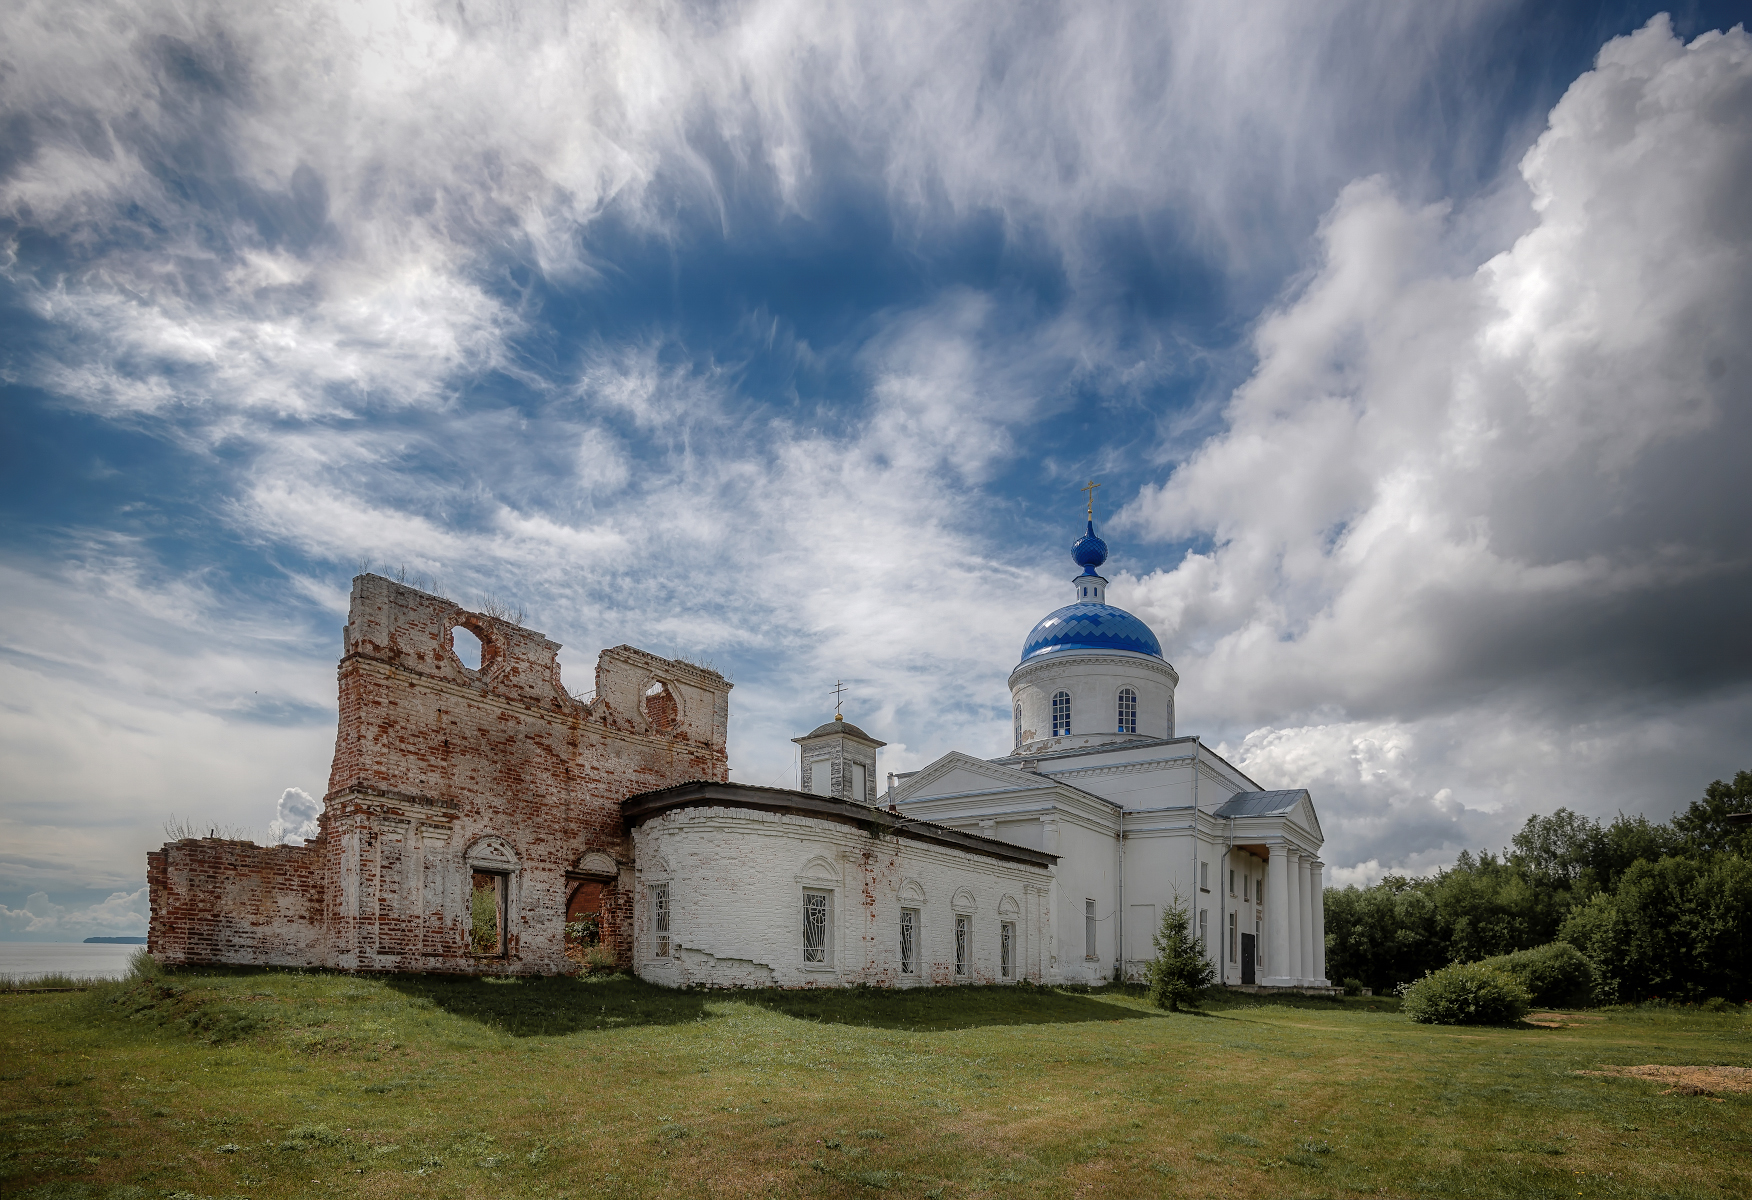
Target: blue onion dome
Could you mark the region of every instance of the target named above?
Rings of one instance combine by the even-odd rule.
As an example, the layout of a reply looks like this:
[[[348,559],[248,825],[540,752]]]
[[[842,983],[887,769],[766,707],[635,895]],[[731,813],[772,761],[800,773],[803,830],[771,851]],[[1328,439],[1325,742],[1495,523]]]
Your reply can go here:
[[[1124,651],[1162,658],[1159,640],[1143,621],[1122,609],[1104,604],[1078,603],[1061,608],[1049,614],[1036,625],[1026,639],[1022,653],[1023,662],[1057,652]]]
[[[1088,525],[1086,534],[1073,542],[1072,551],[1074,561],[1083,568],[1085,574],[1096,574],[1095,570],[1107,560],[1108,550],[1106,543],[1095,534],[1091,518]]]

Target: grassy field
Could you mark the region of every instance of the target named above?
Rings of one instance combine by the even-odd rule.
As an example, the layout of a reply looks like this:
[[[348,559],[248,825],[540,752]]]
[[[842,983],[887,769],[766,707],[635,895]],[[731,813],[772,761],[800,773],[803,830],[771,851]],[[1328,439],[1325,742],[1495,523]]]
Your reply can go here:
[[[1217,1002],[1203,1015],[1155,1013],[1138,996],[988,988],[907,992],[707,994],[666,992],[629,979],[503,981],[242,972],[162,976],[70,994],[0,994],[0,1193],[35,1197],[564,1196],[1248,1196],[1752,1196],[1752,1094],[1665,1095],[1666,1081],[1577,1074],[1607,1065],[1752,1064],[1752,1021],[1739,1011],[1613,1010],[1543,1028],[1459,1029],[1413,1026],[1386,1001]]]

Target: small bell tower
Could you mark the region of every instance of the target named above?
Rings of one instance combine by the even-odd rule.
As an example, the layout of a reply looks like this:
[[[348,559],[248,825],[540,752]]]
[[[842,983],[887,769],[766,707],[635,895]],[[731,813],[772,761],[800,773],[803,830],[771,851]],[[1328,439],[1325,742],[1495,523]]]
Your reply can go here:
[[[844,720],[839,708],[844,691],[843,685],[835,683],[836,711],[833,721],[820,726],[804,736],[792,739],[801,749],[799,790],[822,796],[849,800],[868,805],[875,805],[877,793],[877,751],[886,744]]]

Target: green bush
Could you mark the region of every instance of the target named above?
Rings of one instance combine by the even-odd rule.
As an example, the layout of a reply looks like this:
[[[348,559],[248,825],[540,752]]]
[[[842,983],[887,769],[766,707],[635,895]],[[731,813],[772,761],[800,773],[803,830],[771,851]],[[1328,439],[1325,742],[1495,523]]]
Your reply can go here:
[[[1416,1022],[1432,1024],[1505,1024],[1521,1018],[1529,1010],[1531,998],[1526,987],[1510,974],[1481,962],[1450,965],[1402,988],[1403,1010]]]
[[[1364,985],[1361,980],[1354,977],[1350,977],[1343,980],[1343,991],[1346,996],[1361,996]]]
[[[1576,947],[1565,942],[1554,942],[1536,948],[1483,959],[1483,965],[1495,967],[1514,977],[1528,992],[1533,1004],[1546,1007],[1574,1007],[1588,1005],[1592,999],[1593,971],[1586,957]]]

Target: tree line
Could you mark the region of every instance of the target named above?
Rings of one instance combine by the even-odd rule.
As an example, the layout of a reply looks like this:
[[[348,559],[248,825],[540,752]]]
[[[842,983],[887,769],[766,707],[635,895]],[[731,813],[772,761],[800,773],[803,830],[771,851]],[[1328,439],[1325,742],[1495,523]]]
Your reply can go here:
[[[1504,852],[1462,852],[1454,866],[1423,877],[1389,875],[1371,887],[1328,888],[1325,896],[1328,977],[1386,991],[1447,966],[1566,941],[1589,961],[1595,1003],[1618,1003],[1660,998],[1691,1002],[1717,997],[1738,1002],[1752,1000],[1752,823],[1735,816],[1752,812],[1752,771],[1739,771],[1731,784],[1717,780],[1686,810],[1665,824],[1622,814],[1605,824],[1562,807],[1549,816],[1533,815]]]

